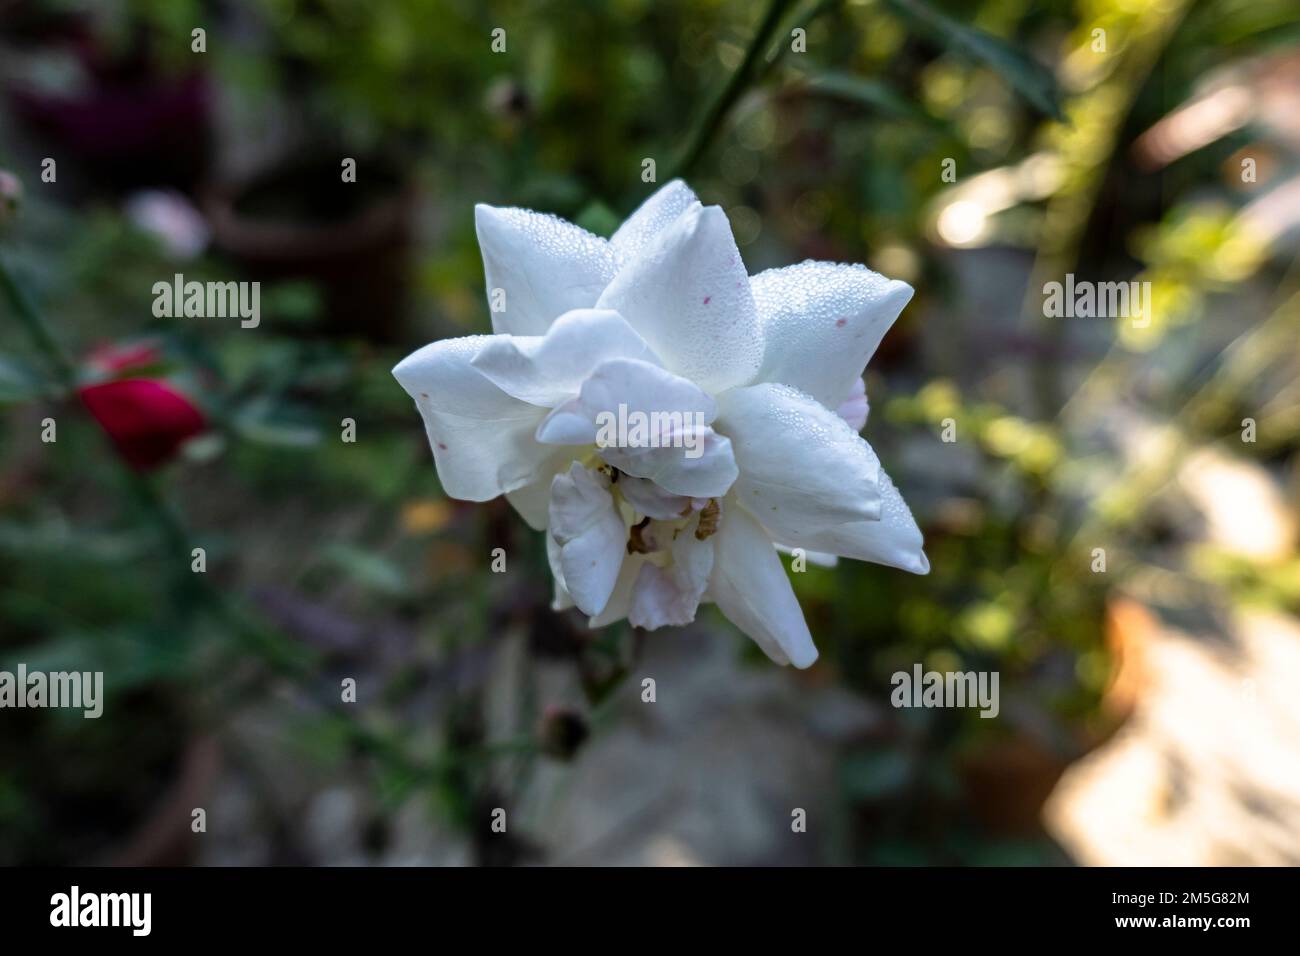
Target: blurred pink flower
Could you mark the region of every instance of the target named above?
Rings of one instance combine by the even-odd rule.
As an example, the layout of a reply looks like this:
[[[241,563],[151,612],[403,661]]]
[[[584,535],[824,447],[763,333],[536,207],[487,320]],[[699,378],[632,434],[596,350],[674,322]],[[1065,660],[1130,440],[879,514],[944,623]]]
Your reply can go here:
[[[131,195],[126,201],[124,210],[127,218],[138,228],[154,237],[169,257],[178,260],[189,260],[202,253],[210,240],[210,230],[201,212],[181,194],[168,190],[142,190]]]

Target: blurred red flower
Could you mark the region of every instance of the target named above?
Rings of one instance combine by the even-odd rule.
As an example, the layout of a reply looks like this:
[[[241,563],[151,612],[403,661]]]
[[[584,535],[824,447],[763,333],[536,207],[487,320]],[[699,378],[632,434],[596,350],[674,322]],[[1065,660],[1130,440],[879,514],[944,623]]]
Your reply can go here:
[[[141,471],[151,470],[170,460],[185,442],[205,429],[205,417],[190,400],[166,383],[148,379],[124,379],[81,387],[78,394],[90,412],[109,436],[119,452],[132,467]]]

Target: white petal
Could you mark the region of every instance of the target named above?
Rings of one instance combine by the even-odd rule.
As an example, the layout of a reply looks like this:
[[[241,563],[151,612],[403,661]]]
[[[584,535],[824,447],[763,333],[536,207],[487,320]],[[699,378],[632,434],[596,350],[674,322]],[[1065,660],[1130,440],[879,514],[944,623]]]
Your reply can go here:
[[[883,504],[879,521],[863,521],[811,531],[773,534],[783,545],[808,549],[811,562],[813,549],[849,558],[882,564],[918,574],[927,574],[931,566],[923,550],[923,537],[905,502],[887,474],[882,470],[878,479]]]
[[[630,415],[649,416],[653,413],[679,414],[683,421],[713,422],[718,407],[712,398],[689,381],[646,361],[630,359],[612,359],[600,364],[581,385],[577,398],[556,407],[538,429],[537,438],[541,442],[573,444],[596,442],[602,421],[614,426],[621,420],[631,423]]]
[[[556,407],[539,422],[535,435],[536,441],[546,444],[581,445],[586,446],[595,443],[597,428],[593,415],[589,413],[579,398],[575,398]]]
[[[546,530],[549,518],[550,480],[544,479],[532,483],[506,495],[508,502],[532,529],[538,531]]]
[[[761,333],[749,281],[726,218],[721,208],[696,205],[683,213],[619,271],[598,300],[597,307],[615,309],[637,330],[668,368],[713,393],[753,380],[762,360]]]
[[[549,533],[546,536],[547,556],[554,580],[554,591],[551,609],[558,612],[574,607],[574,602],[567,589],[560,560],[561,547]]]
[[[785,541],[790,530],[806,531],[855,521],[874,520],[879,517],[881,504],[877,481],[879,462],[869,445],[842,419],[806,395],[781,385],[764,384],[732,391],[719,398],[718,428],[732,438],[732,449],[741,472],[734,489],[738,501]]]
[[[730,498],[716,535],[714,566],[708,593],[726,616],[757,643],[769,657],[780,664],[791,663],[800,668],[809,667],[818,656],[805,620],[782,563],[767,534],[743,509],[735,507]]]
[[[802,550],[808,563],[821,567],[832,568],[837,567],[839,559],[834,553],[814,551],[804,548]],[[796,549],[777,542],[776,547],[778,552],[785,554],[793,554]]]
[[[634,585],[631,603],[627,616],[631,626],[654,630],[662,626],[681,626],[693,622],[698,599],[691,606],[688,612],[686,608],[687,601],[675,582],[669,570],[648,562],[643,564]]]
[[[565,586],[577,606],[588,615],[597,614],[604,609],[614,588],[626,551],[627,530],[608,489],[608,480],[574,462],[567,473],[556,476],[552,484],[549,532],[560,546],[559,562]]]
[[[578,398],[557,407],[539,425],[536,435],[538,442],[568,444],[595,443],[600,446],[602,459],[630,475],[650,479],[672,494],[707,498],[724,494],[736,479],[737,471],[729,440],[707,427],[718,411],[715,401],[691,382],[647,362],[630,359],[615,359],[602,363],[582,385]],[[639,421],[643,434],[634,431]]]
[[[712,536],[701,541],[694,535],[698,525],[698,516],[678,533],[670,545],[671,563],[665,568],[648,562],[642,567],[634,586],[628,621],[634,626],[652,630],[662,626],[681,626],[694,621],[701,598],[708,585],[714,561],[714,542]]]
[[[604,610],[588,619],[588,626],[594,628],[603,627],[627,617],[630,609],[635,583],[643,566],[647,563],[644,554],[631,554],[625,558],[612,594]]]
[[[681,496],[706,499],[724,495],[738,479],[738,469],[729,439],[706,427],[691,430],[688,436],[691,448],[669,447],[636,448],[614,447],[601,448],[599,455],[605,462],[627,474],[650,480],[669,493]]]
[[[629,358],[660,364],[644,341],[615,311],[577,308],[560,316],[543,336],[500,336],[489,342],[474,359],[473,366],[506,393],[524,402],[543,407],[552,408],[577,394],[584,380],[604,361],[614,358]]]
[[[709,583],[715,556],[715,545],[712,535],[701,539],[696,536],[700,519],[697,513],[684,527],[676,528],[675,523],[652,521],[643,532],[643,539],[654,548],[667,550],[669,563],[662,567],[647,560],[636,578],[628,614],[629,624],[651,630],[667,625],[681,626],[692,622]]]
[[[480,204],[475,207],[477,234],[484,265],[489,308],[493,308],[493,289],[505,291],[504,310],[492,311],[493,331],[522,335],[542,335],[555,319],[572,309],[593,307],[616,270],[615,256],[607,241],[557,217],[517,208],[501,208]]]
[[[449,496],[465,500],[486,501],[540,479],[546,461],[556,450],[536,443],[534,435],[544,411],[508,396],[473,368],[470,361],[493,336],[471,336],[434,342],[404,358],[393,370],[394,376],[415,401],[424,421],[441,483]]]
[[[869,417],[869,404],[865,390],[865,380],[861,377],[857,377],[854,382],[853,388],[847,397],[843,399],[835,410],[837,414],[847,422],[854,431],[861,432]]]
[[[540,466],[538,479],[506,495],[507,500],[533,530],[545,530],[549,523],[549,511],[551,487],[554,478],[557,474],[568,471],[571,463],[587,454],[589,449],[563,446],[558,449]]]
[[[702,540],[696,536],[700,519],[698,513],[680,532],[674,540],[671,549],[673,564],[682,586],[694,595],[697,602],[707,588],[715,558],[715,542],[712,534]]]
[[[884,336],[914,292],[906,283],[889,279],[864,267],[810,260],[793,266],[761,272],[750,280],[764,338],[764,357],[753,382],[780,382],[802,390],[830,408],[835,409],[849,392],[854,378],[859,377]]]
[[[623,262],[640,254],[651,242],[683,213],[697,202],[696,196],[682,180],[675,179],[662,187],[646,200],[619,228],[610,239],[610,244]]]
[[[694,507],[691,498],[669,493],[650,480],[629,475],[622,475],[617,484],[619,492],[638,514],[654,519],[667,520],[679,518]]]

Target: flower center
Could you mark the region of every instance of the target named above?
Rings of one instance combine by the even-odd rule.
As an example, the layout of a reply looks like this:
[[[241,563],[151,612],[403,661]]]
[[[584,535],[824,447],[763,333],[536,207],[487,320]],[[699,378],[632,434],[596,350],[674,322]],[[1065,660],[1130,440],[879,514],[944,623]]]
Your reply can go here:
[[[715,533],[719,526],[721,511],[717,498],[699,499],[680,497],[681,511],[671,518],[655,517],[643,513],[620,487],[620,477],[626,483],[629,479],[623,472],[606,463],[596,462],[594,467],[610,479],[610,490],[616,506],[628,529],[627,554],[641,554],[654,557],[668,551],[676,538],[689,527],[698,513],[698,522],[693,533],[697,539],[703,541]]]

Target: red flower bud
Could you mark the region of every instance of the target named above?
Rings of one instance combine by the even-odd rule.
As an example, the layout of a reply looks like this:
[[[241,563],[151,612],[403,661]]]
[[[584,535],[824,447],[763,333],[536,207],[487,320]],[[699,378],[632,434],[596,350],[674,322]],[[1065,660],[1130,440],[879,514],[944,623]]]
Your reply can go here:
[[[205,429],[205,418],[193,403],[166,383],[147,379],[125,379],[82,387],[79,392],[82,401],[111,439],[119,452],[132,467],[141,471],[154,469],[172,458],[183,443]]]

